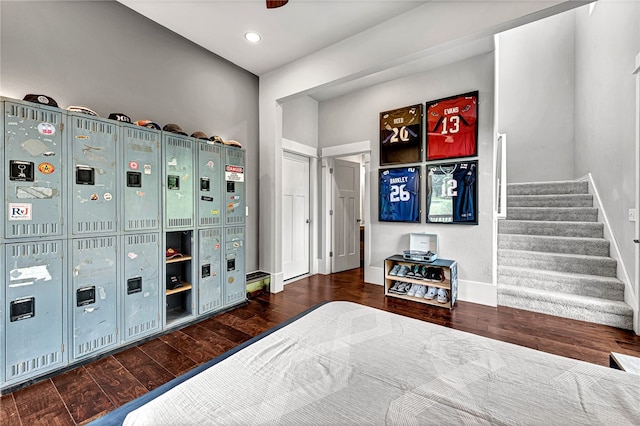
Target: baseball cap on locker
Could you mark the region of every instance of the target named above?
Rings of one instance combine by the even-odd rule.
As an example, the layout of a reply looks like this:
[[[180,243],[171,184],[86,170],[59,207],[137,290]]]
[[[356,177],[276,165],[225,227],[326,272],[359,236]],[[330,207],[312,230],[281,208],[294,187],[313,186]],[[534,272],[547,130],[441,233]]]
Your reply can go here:
[[[37,103],[49,106],[58,107],[58,105],[56,101],[52,98],[48,96],[39,94],[28,94],[22,99],[26,101]]]
[[[82,113],[85,114],[98,117],[100,116],[94,111],[86,107],[82,106],[70,106],[66,109],[70,112]]]
[[[227,140],[229,141],[222,142],[226,145],[232,146],[240,148],[242,148],[242,146],[238,141],[232,140]]]
[[[188,136],[188,135],[179,125],[173,123],[167,124],[161,130],[166,131],[186,136]]]
[[[183,254],[173,248],[170,247],[166,249],[166,259],[172,259],[178,257],[183,257]]]
[[[160,130],[161,130],[161,127],[156,123],[149,120],[138,120],[134,123],[139,126],[155,129]]]
[[[107,117],[110,119],[123,122],[130,123],[132,122],[129,116],[126,115],[122,113],[112,113]]]
[[[216,135],[211,137],[210,136],[209,140],[218,143],[224,143],[223,139],[219,136]]]
[[[197,131],[192,134],[191,133],[191,137],[200,139],[209,140],[208,136],[203,132],[201,131]]]

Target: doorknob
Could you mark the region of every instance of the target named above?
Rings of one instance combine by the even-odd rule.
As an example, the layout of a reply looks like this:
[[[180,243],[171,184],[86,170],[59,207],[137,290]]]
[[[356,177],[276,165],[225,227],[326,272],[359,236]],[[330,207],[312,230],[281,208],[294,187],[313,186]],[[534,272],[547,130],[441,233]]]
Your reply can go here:
[[[356,222],[359,223],[361,222],[361,219],[357,219]]]
[[[636,239],[634,239],[634,243],[639,244],[640,244],[640,240]]]
[[[311,220],[310,219],[306,219],[305,223],[310,224],[311,222]]]

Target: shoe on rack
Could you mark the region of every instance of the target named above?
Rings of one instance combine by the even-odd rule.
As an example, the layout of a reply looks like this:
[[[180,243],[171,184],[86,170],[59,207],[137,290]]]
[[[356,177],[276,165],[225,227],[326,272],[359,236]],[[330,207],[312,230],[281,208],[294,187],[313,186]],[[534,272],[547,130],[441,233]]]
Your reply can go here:
[[[390,269],[389,275],[394,276],[396,276],[398,272],[400,269],[401,265],[397,264],[395,264],[391,270]]]
[[[414,275],[414,271],[412,267],[411,266],[407,266],[408,270],[406,273],[406,276],[411,277],[415,276]]]
[[[438,291],[437,298],[437,302],[442,303],[448,303],[449,301],[449,291],[445,289],[441,288]]]
[[[418,288],[416,292],[415,293],[415,297],[422,298],[424,297],[427,290],[427,286],[423,285],[418,285]]]
[[[421,266],[419,265],[414,265],[413,268],[413,275],[414,275],[416,279],[422,279],[423,276],[421,272]]]
[[[400,294],[405,295],[410,289],[412,285],[410,283],[402,282],[401,282],[399,286],[397,294]]]
[[[400,283],[399,281],[395,281],[391,287],[389,288],[388,292],[390,292],[395,293],[397,290]]]
[[[411,286],[408,290],[406,294],[408,296],[412,296],[412,297],[416,295],[416,292],[420,286],[416,284],[411,284]]]
[[[425,266],[427,265],[422,265],[420,268],[420,274],[422,278],[423,279],[427,279],[427,275],[428,273],[429,267]]]
[[[424,298],[429,300],[433,300],[436,296],[438,291],[438,288],[437,287],[429,286],[426,292],[426,294],[424,294]]]
[[[402,265],[397,273],[397,276],[400,277],[405,277],[409,271],[409,267],[405,265]]]

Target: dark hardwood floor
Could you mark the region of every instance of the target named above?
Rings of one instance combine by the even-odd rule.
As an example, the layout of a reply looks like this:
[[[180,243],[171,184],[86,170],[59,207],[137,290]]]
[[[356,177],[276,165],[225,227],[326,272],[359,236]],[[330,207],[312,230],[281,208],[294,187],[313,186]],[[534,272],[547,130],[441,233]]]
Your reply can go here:
[[[212,317],[131,348],[3,396],[0,401],[0,424],[4,426],[22,425],[71,425],[84,424],[151,390],[324,300],[346,300],[453,328],[567,357],[607,366],[609,352],[614,351],[640,357],[640,337],[631,332],[610,327],[501,307],[495,308],[460,301],[452,311],[414,302],[384,297],[382,287],[364,283],[361,268],[328,276],[317,275],[289,284],[280,294],[265,294],[249,301],[246,305]]]

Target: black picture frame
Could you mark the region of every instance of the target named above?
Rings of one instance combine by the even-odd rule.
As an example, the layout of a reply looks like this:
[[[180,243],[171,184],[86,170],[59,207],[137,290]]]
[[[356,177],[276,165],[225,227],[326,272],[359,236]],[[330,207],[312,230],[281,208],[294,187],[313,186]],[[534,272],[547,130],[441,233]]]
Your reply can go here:
[[[408,167],[387,168],[379,170],[379,187],[378,220],[381,222],[397,222],[420,223],[421,209],[420,210],[421,198],[421,166],[410,166]]]
[[[423,104],[417,104],[382,112],[380,114],[380,166],[390,165],[418,163],[422,161],[423,143]]]
[[[425,104],[426,124],[426,161],[435,161],[478,156],[478,91],[472,91],[428,102]]]
[[[444,163],[430,164],[426,166],[426,223],[478,225],[478,160],[469,160]]]

